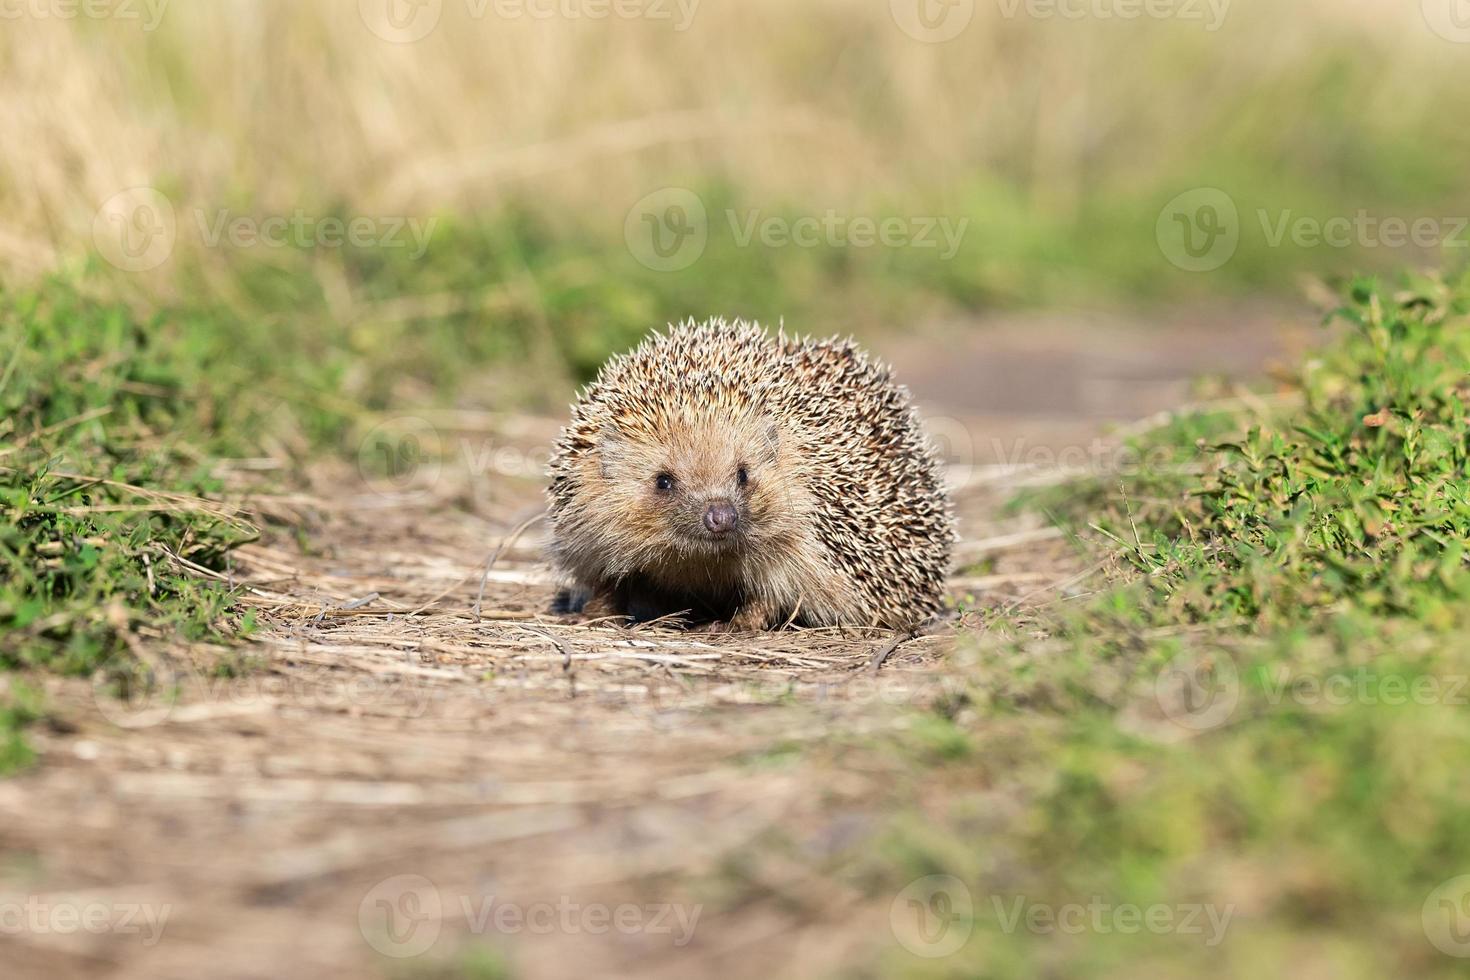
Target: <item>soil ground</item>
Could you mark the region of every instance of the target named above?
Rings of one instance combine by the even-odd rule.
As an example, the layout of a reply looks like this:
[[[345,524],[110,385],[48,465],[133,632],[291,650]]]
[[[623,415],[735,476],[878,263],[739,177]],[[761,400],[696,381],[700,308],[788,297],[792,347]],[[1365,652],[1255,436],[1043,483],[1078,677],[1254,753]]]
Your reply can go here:
[[[975,612],[917,639],[847,630],[721,636],[579,624],[550,614],[553,585],[541,557],[544,529],[521,526],[541,508],[538,461],[558,421],[463,412],[422,414],[417,431],[439,441],[445,461],[391,482],[345,463],[320,467],[300,492],[252,499],[267,528],[261,541],[238,552],[230,577],[260,624],[244,654],[253,670],[221,673],[240,653],[141,635],[135,652],[181,692],[176,700],[140,696],[124,702],[82,680],[45,679],[53,719],[33,734],[39,765],[0,786],[0,908],[39,917],[40,927],[0,928],[7,977],[299,977],[426,976],[476,943],[499,951],[519,976],[816,976],[859,961],[892,939],[888,904],[811,879],[762,843],[778,835],[818,854],[852,846],[881,825],[882,774],[819,767],[795,749],[840,735],[878,737],[910,721],[906,708],[942,694],[951,656],[985,620]],[[957,575],[952,589],[981,609],[1040,601],[1075,578],[1079,557],[1036,516],[1000,517],[1000,505],[1016,488],[1092,458],[1095,437],[1190,400],[1190,379],[1206,372],[1256,376],[1310,333],[1282,330],[1280,311],[1233,311],[1136,325],[1096,317],[943,325],[880,347],[949,445],[962,538],[958,566],[993,559],[983,575]],[[733,881],[758,880],[783,901],[740,901]],[[67,919],[66,908],[104,917],[95,932]]]

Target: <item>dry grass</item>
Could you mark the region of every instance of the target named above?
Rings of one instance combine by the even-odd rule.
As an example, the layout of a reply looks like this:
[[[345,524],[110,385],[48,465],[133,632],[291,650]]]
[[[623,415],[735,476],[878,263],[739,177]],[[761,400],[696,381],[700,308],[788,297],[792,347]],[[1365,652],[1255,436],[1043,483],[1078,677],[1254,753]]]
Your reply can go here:
[[[973,203],[953,199],[977,180],[1020,187],[1038,215],[1075,215],[1088,199],[1149,188],[1198,164],[1200,146],[1235,147],[1244,133],[1253,152],[1298,157],[1321,152],[1312,133],[1279,124],[1284,99],[1308,110],[1313,93],[1276,91],[1303,71],[1355,56],[1372,65],[1372,94],[1354,113],[1377,132],[1433,115],[1435,95],[1465,71],[1457,49],[1428,32],[1418,10],[1387,0],[1232,6],[1217,33],[1188,21],[1082,22],[1006,17],[1006,5],[980,3],[963,34],[946,44],[920,43],[899,29],[886,3],[829,0],[797,6],[772,0],[697,4],[686,31],[673,20],[627,20],[470,16],[480,5],[446,1],[439,27],[417,44],[389,44],[373,36],[353,5],[258,0],[228,4],[172,4],[151,33],[138,21],[19,18],[1,34],[0,205],[7,217],[0,250],[13,278],[74,263],[90,252],[97,208],[122,189],[145,185],[164,190],[180,213],[182,257],[214,269],[219,289],[228,281],[199,239],[193,210],[291,215],[297,208],[382,216],[484,213],[514,201],[593,222],[616,241],[631,202],[662,185],[727,183],[770,209],[791,201],[850,210],[898,199],[909,213],[969,213]],[[176,294],[176,266],[147,276],[154,292]]]

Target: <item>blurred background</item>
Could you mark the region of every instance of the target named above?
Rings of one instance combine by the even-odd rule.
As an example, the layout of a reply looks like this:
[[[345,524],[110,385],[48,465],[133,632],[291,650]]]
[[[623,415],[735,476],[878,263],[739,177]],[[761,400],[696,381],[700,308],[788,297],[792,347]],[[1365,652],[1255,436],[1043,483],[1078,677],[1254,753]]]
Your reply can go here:
[[[855,331],[862,338],[943,321],[982,331],[986,316],[1009,311],[1104,311],[1166,325],[1183,309],[1226,330],[1236,308],[1298,304],[1326,274],[1456,262],[1470,243],[1466,113],[1470,98],[1470,19],[1457,19],[1457,0],[1295,0],[806,0],[337,0],[331,3],[13,0],[0,36],[0,270],[12,290],[59,276],[86,293],[168,315],[153,343],[184,361],[218,350],[261,385],[311,389],[321,410],[443,399],[559,410],[570,382],[586,379],[605,355],[666,321],[712,313],[785,320],[801,332]]]

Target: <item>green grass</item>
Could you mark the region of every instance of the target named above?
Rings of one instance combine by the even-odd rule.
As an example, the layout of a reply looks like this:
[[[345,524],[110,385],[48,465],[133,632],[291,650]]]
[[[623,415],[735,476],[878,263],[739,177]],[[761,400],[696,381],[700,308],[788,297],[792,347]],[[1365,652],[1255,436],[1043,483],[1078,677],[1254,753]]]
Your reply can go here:
[[[1458,976],[1463,963],[1431,945],[1421,914],[1436,888],[1470,868],[1470,606],[1465,569],[1470,328],[1468,283],[1415,279],[1394,290],[1366,280],[1350,285],[1330,343],[1306,362],[1282,396],[1193,414],[1141,438],[1139,452],[1170,464],[1033,498],[1078,531],[1097,527],[1113,580],[1094,595],[1054,602],[1037,614],[996,620],[967,658],[965,696],[920,719],[906,749],[855,749],[891,759],[899,797],[926,800],[924,813],[896,825],[880,851],[857,863],[859,879],[879,898],[925,875],[952,875],[970,899],[949,926],[974,932],[958,951],[931,958],[897,949],[869,971],[875,976],[1239,976],[1292,969],[1341,976]],[[1108,912],[1069,933],[1047,928],[1045,914],[1090,904],[1231,915],[1215,945],[1206,933],[1118,928]],[[1044,909],[1035,929],[1013,919],[1017,906]]]
[[[71,287],[55,282],[40,290],[0,295],[0,417],[0,595],[0,670],[46,670],[75,676],[127,661],[132,644],[165,637],[220,638],[250,625],[230,613],[228,591],[186,570],[185,562],[222,570],[228,550],[258,533],[251,524],[200,498],[221,492],[212,457],[245,451],[252,411],[240,397],[251,381],[246,370],[231,368],[225,332],[190,317],[139,319],[123,307],[89,301]],[[9,705],[0,702],[0,772],[30,759],[18,732],[42,712],[36,698],[12,688]]]
[[[84,673],[122,649],[122,640],[143,622],[190,637],[212,636],[225,604],[223,593],[178,570],[172,557],[219,569],[229,548],[255,535],[252,526],[197,498],[220,493],[212,457],[244,450],[250,443],[237,435],[250,417],[234,418],[227,410],[250,379],[226,374],[223,354],[191,347],[212,332],[189,320],[140,322],[123,308],[92,303],[65,286],[0,299],[0,338],[8,360],[0,391],[0,411],[6,419],[0,441],[0,492],[4,517],[0,531],[0,665],[10,668],[42,666],[68,673]]]
[[[383,970],[389,980],[509,980],[516,974],[500,950],[484,945],[470,945],[447,957],[391,963]]]
[[[1183,494],[1154,487],[1140,504],[1120,514],[1117,503],[1095,516],[1148,580],[1150,603],[1169,621],[1206,621],[1237,616],[1265,625],[1309,618],[1328,608],[1431,618],[1447,615],[1444,603],[1466,599],[1465,543],[1470,534],[1466,471],[1470,440],[1466,403],[1470,334],[1465,328],[1466,295],[1425,279],[1387,295],[1369,281],[1352,285],[1348,304],[1335,315],[1348,328],[1345,337],[1308,362],[1298,377],[1299,406],[1249,419],[1242,430],[1202,444],[1196,457],[1210,468],[1200,482],[1185,484]],[[1158,440],[1174,439],[1200,420],[1185,420]],[[1138,523],[1150,529],[1146,538],[1132,534]]]

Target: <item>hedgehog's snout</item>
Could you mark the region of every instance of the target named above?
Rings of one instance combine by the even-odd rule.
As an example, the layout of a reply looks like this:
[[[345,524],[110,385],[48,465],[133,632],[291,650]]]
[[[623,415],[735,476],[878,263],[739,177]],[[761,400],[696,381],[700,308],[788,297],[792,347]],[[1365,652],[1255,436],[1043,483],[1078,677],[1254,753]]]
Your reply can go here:
[[[722,537],[734,532],[739,522],[738,510],[729,501],[723,500],[712,501],[706,508],[703,517],[703,525],[710,534],[718,537]]]

